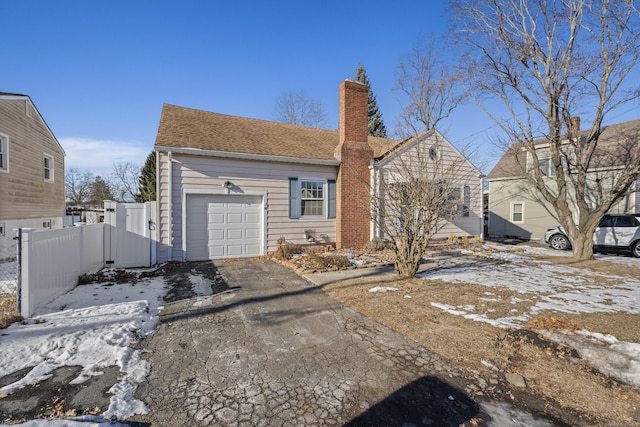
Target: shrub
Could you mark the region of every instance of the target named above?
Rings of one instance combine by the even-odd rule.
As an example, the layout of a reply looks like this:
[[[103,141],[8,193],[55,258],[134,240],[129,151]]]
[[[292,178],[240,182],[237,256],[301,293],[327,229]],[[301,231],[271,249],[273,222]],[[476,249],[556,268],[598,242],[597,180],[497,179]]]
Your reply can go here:
[[[301,245],[286,242],[286,239],[282,236],[277,241],[278,245],[278,249],[274,253],[275,258],[281,260],[285,261],[286,260],[290,260],[294,254],[302,253],[303,251]]]
[[[3,329],[15,322],[20,321],[23,319],[17,309],[17,302],[15,294],[0,294],[0,329]]]
[[[317,254],[312,259],[314,264],[319,268],[332,268],[334,267],[339,269],[349,267],[350,265],[349,261],[346,256],[342,255],[324,255]]]
[[[378,237],[376,237],[370,241],[365,245],[365,249],[368,251],[381,251],[385,249],[386,247],[385,241]]]

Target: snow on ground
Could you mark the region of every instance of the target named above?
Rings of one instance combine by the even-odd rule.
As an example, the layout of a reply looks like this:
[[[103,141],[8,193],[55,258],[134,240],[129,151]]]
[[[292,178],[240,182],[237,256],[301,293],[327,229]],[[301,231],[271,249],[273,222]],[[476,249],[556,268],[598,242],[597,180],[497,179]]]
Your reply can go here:
[[[149,371],[148,363],[140,358],[140,350],[133,350],[130,345],[153,331],[157,324],[162,296],[167,292],[167,286],[163,278],[152,278],[133,283],[111,285],[93,284],[79,286],[37,310],[35,316],[22,323],[16,323],[5,329],[0,337],[0,346],[2,353],[0,360],[0,377],[25,368],[34,367],[26,377],[0,389],[0,394],[5,393],[48,378],[53,370],[62,366],[83,366],[83,371],[72,383],[81,383],[96,375],[100,375],[103,368],[117,364],[123,374],[122,379],[108,391],[113,394],[109,408],[99,417],[78,417],[78,425],[108,425],[102,423],[111,418],[123,420],[138,413],[146,413],[148,409],[145,404],[133,397],[138,382],[144,379]],[[75,425],[73,421],[62,421],[58,424],[37,420],[22,424],[27,426],[54,425]]]
[[[524,246],[512,247],[498,245],[484,248],[481,252],[464,251],[468,255],[475,255],[481,258],[497,259],[504,262],[496,263],[470,257],[468,262],[419,274],[420,278],[427,280],[440,280],[451,283],[467,283],[487,286],[488,290],[478,300],[478,305],[453,306],[444,302],[432,302],[432,306],[452,314],[506,328],[519,328],[542,310],[551,310],[568,313],[621,312],[640,314],[640,280],[637,276],[609,275],[565,265],[558,265],[538,260],[523,255],[546,255],[559,252],[544,248]],[[580,354],[602,372],[640,388],[640,344],[620,342],[613,336],[591,333],[589,341],[598,345],[589,345],[583,340],[574,340],[571,344]],[[515,306],[510,315],[498,318],[488,306],[490,301],[498,301],[502,298],[498,293],[490,292],[491,288],[512,291],[509,302]],[[611,255],[598,255],[596,258],[640,267],[640,259]]]

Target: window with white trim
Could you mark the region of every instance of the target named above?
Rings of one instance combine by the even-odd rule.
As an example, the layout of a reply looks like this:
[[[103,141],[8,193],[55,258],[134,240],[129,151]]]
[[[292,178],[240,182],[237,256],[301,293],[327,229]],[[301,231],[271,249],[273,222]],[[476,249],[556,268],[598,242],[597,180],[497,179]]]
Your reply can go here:
[[[449,192],[447,203],[450,207],[450,211],[449,214],[453,214],[458,215],[465,217],[471,216],[470,215],[471,193],[469,185],[461,185],[461,186],[452,188]]]
[[[9,169],[8,165],[9,159],[9,139],[7,135],[0,134],[0,171],[8,172]]]
[[[335,218],[336,204],[335,195],[336,189],[335,184],[335,180],[326,180],[289,178],[289,218],[321,217],[330,218]]]
[[[43,177],[45,181],[49,182],[53,182],[54,180],[54,160],[52,156],[45,154],[43,156]]]
[[[522,202],[512,202],[511,205],[511,211],[510,216],[511,222],[516,223],[520,223],[524,222],[524,203]]]
[[[301,198],[301,216],[324,216],[324,181],[319,181],[301,180],[300,182],[301,192],[300,190]]]
[[[552,162],[550,158],[546,157],[548,158],[540,158],[538,162],[538,166],[543,176],[547,176],[552,177],[556,176],[556,172]]]

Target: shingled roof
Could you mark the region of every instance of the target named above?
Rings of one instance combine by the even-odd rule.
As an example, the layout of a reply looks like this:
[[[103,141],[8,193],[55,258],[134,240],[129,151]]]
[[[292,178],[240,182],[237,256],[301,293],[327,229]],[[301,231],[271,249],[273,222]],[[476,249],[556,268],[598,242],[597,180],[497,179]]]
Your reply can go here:
[[[592,167],[611,167],[622,166],[628,161],[630,153],[626,152],[631,148],[640,144],[640,119],[605,126],[599,139],[597,148],[594,154],[592,162]],[[525,169],[524,163],[527,157],[523,151],[523,143],[516,141],[507,151],[487,176],[487,180],[492,180],[504,178],[521,178]],[[537,145],[543,145],[549,142],[545,139],[541,139],[534,142]],[[580,131],[579,137],[585,138],[589,131]],[[622,143],[624,140],[626,144]]]
[[[334,153],[339,141],[339,132],[327,130],[209,112],[166,104],[164,104],[155,144],[158,147],[194,149],[223,152],[322,160],[336,160]],[[383,138],[369,137],[369,143],[374,151],[374,156],[378,156],[397,144],[397,141]]]

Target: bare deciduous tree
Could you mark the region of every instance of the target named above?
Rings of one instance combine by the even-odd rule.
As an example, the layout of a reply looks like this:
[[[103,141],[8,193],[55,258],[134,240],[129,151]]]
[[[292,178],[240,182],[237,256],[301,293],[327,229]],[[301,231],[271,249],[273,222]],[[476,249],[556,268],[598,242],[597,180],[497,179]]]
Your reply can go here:
[[[640,52],[640,16],[634,0],[543,0],[517,1],[463,0],[452,3],[451,11],[456,20],[454,30],[462,42],[471,48],[466,64],[468,78],[475,77],[472,84],[480,101],[488,94],[492,99],[499,99],[506,110],[504,118],[485,103],[485,110],[503,130],[515,156],[521,156],[517,163],[523,166],[522,174],[533,189],[554,209],[572,244],[574,257],[582,259],[592,258],[593,252],[592,235],[601,217],[630,192],[632,185],[640,176],[640,145],[637,139],[621,137],[617,146],[602,147],[603,119],[620,105],[638,98],[638,89],[624,90],[632,74],[637,69]],[[603,159],[599,152],[616,153],[623,158],[609,159],[608,167],[618,168],[608,188],[594,201],[598,183],[603,181],[593,174]],[[577,127],[571,125],[571,119],[581,115],[592,125],[578,134]],[[538,166],[542,160],[550,162],[551,174]]]
[[[65,174],[65,183],[66,199],[74,206],[83,206],[90,201],[91,187],[94,181],[94,177],[92,173],[87,171],[82,171],[77,168],[69,168]]]
[[[396,89],[406,96],[407,100],[402,109],[396,128],[396,132],[400,138],[404,138],[416,135],[428,130],[435,129],[440,121],[448,117],[454,109],[460,105],[464,99],[464,94],[460,86],[461,75],[455,71],[455,67],[445,64],[442,60],[442,50],[437,48],[434,36],[427,39],[419,37],[415,45],[409,53],[400,60]]]
[[[308,97],[302,88],[297,91],[288,91],[283,93],[277,98],[275,108],[275,115],[274,119],[279,122],[317,128],[322,128],[326,126],[326,114],[320,101]]]
[[[372,220],[379,236],[389,241],[394,252],[396,269],[401,276],[410,277],[416,273],[431,239],[449,222],[460,216],[470,216],[472,199],[476,202],[481,191],[477,171],[462,154],[445,143],[441,135],[434,130],[418,138],[422,141],[415,144],[409,144],[406,149],[397,150],[399,155],[392,156],[376,165],[375,179],[372,183],[371,204]]]
[[[138,187],[141,168],[130,162],[121,162],[117,163],[114,163],[111,179],[111,186],[113,194],[117,201],[124,202],[134,202],[138,193]]]

